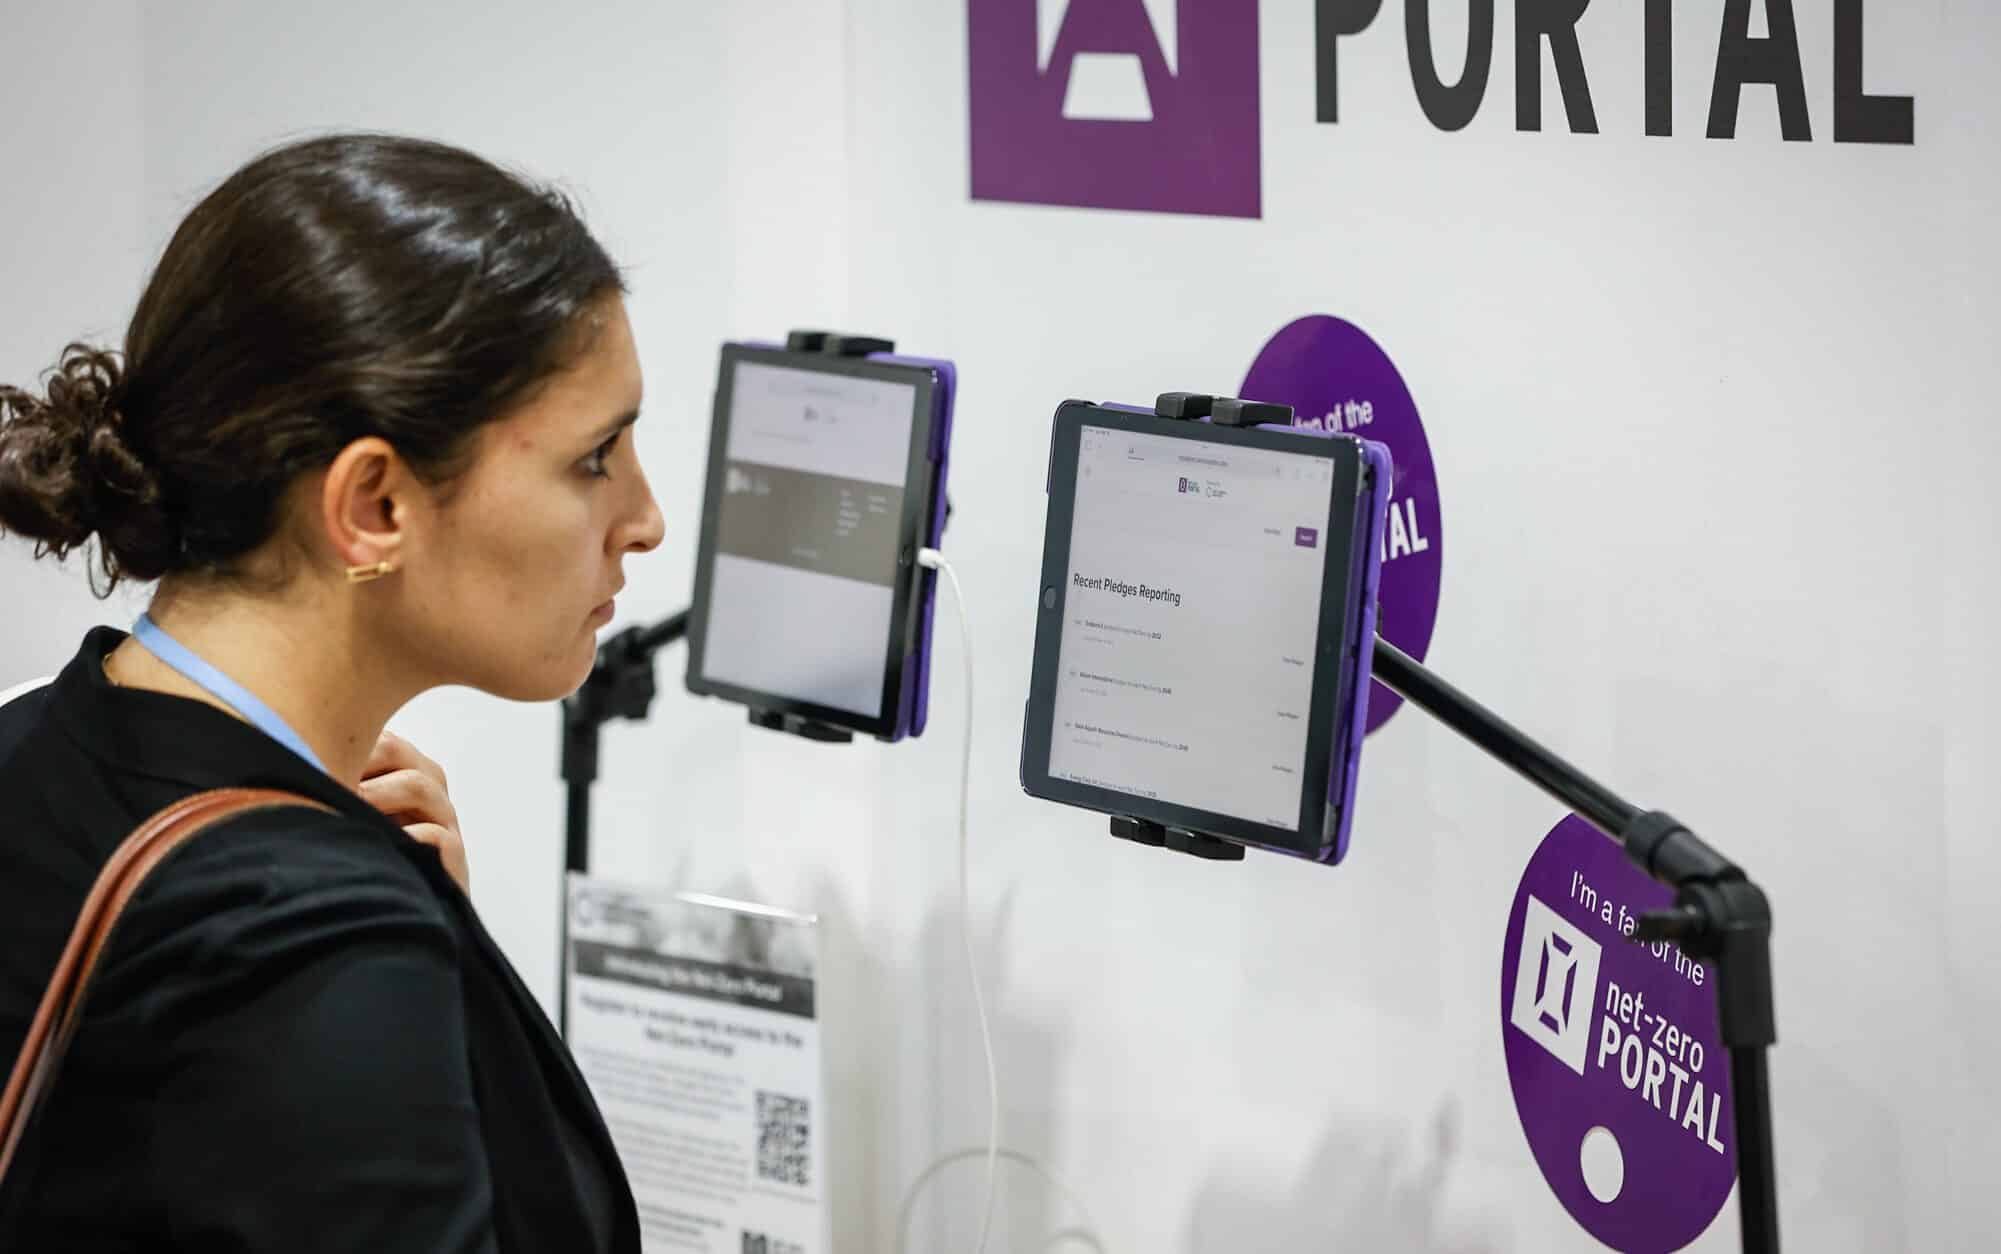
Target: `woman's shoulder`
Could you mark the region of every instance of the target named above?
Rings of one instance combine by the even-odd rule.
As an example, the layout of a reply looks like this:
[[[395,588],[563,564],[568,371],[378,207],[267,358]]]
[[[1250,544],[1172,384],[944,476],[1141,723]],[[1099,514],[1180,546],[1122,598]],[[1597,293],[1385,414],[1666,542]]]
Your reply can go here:
[[[8,686],[0,685],[0,763],[6,762],[43,715],[50,679],[42,678]]]
[[[197,985],[205,996],[237,981],[263,985],[332,958],[381,953],[437,959],[456,967],[460,944],[452,912],[414,858],[421,848],[402,849],[392,832],[356,817],[291,806],[258,810],[223,821],[198,835],[161,865],[127,910],[103,972],[108,1000],[151,989],[153,1000],[170,988]]]
[[[325,802],[294,793],[292,801],[278,801],[225,818],[194,837],[160,871],[179,879],[232,872],[262,875],[289,891],[321,885],[328,880],[390,884],[435,903],[435,895],[403,845],[406,839],[383,820],[330,810]]]

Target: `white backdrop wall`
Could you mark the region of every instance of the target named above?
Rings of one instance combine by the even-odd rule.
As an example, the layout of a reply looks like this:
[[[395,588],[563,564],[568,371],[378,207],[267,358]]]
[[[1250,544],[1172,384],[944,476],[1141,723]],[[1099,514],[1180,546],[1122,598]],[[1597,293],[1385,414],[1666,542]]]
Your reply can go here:
[[[1978,1251],[2000,1227],[1999,1037],[2001,673],[1986,628],[2001,615],[2001,439],[1990,424],[1997,260],[1987,217],[2001,190],[1990,79],[2001,15],[1969,0],[1867,9],[1869,88],[1917,97],[1914,147],[1833,144],[1832,5],[1804,0],[1797,13],[1814,143],[1782,144],[1770,88],[1746,89],[1737,140],[1702,138],[1722,0],[1675,5],[1674,138],[1644,135],[1640,5],[1595,4],[1577,27],[1601,133],[1572,135],[1547,70],[1542,133],[1514,129],[1511,6],[1500,7],[1487,104],[1463,132],[1435,131],[1412,95],[1398,0],[1340,48],[1341,124],[1315,124],[1312,5],[1259,5],[1264,217],[1252,221],[979,203],[968,200],[965,6],[940,0],[789,0],[729,5],[340,4],[70,5],[13,2],[0,154],[17,190],[0,203],[0,377],[22,382],[79,332],[115,336],[167,231],[200,192],[269,141],[332,126],[433,134],[567,182],[626,265],[649,394],[640,447],[671,524],[661,553],[635,564],[621,613],[651,619],[686,600],[716,343],[820,323],[878,332],[962,364],[950,552],[965,577],[978,644],[973,923],[996,1017],[1008,1144],[1040,1156],[1079,1189],[1112,1251],[1532,1251],[1594,1248],[1548,1195],[1516,1125],[1494,996],[1511,889],[1555,808],[1411,710],[1370,739],[1353,855],[1335,872],[1266,857],[1223,868],[1112,842],[1099,821],[1022,798],[1013,775],[1033,627],[1047,416],[1066,395],[1138,400],[1172,387],[1232,391],[1266,337],[1297,315],[1332,312],[1362,324],[1396,359],[1425,418],[1451,535],[1432,664],[1639,800],[1670,807],[1758,873],[1778,907],[1777,1135],[1788,1245],[1818,1251]],[[598,802],[602,872],[818,910],[827,923],[837,1249],[887,1251],[901,1189],[937,1153],[979,1141],[985,1102],[952,902],[959,647],[943,612],[932,732],[916,744],[831,749],[746,730],[739,711],[681,696],[675,654],[651,724],[610,729]],[[554,711],[450,691],[418,701],[400,726],[451,768],[483,913],[535,988],[553,997],[560,820]],[[130,617],[12,546],[0,551],[0,686],[59,666],[84,623]],[[947,1174],[918,1209],[917,1249],[969,1249],[978,1173]],[[1010,1176],[999,1249],[1027,1251],[1071,1215],[1028,1176]],[[1464,5],[1434,5],[1438,63],[1460,63]],[[1693,1248],[1735,1248],[1734,1209]]]
[[[138,192],[143,159],[139,78],[141,61],[137,3],[105,3],[80,13],[75,6],[40,2],[7,5],[3,17],[10,56],[19,56],[18,72],[0,75],[0,156],[13,188],[0,211],[0,380],[27,385],[73,340],[119,341],[156,246],[144,238]],[[134,614],[144,601],[121,596],[108,608],[90,598],[79,561],[71,572],[32,559],[32,549],[18,542],[0,540],[0,676],[0,688],[53,673],[68,657],[85,628],[101,620]]]

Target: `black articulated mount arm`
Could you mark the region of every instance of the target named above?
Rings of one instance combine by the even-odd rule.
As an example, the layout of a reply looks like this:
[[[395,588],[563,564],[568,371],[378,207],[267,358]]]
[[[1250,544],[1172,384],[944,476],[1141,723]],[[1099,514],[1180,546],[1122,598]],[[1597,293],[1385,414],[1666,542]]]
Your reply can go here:
[[[603,724],[613,719],[644,720],[656,693],[652,656],[661,648],[685,636],[690,612],[683,610],[651,626],[630,626],[601,643],[593,670],[583,686],[563,701],[561,774],[568,788],[565,869],[580,872],[588,870],[590,833],[590,789],[598,774],[600,735]]]
[[[1634,864],[1676,893],[1672,907],[1643,916],[1631,937],[1634,942],[1670,940],[1685,953],[1715,962],[1720,1033],[1731,1057],[1734,1113],[1739,1141],[1739,1194],[1744,1250],[1768,1254],[1779,1249],[1774,1162],[1766,1049],[1776,1041],[1770,949],[1772,915],[1766,894],[1737,866],[1667,813],[1640,810],[1437,676],[1388,641],[1377,638],[1373,663],[1373,678],[1516,771],[1620,844]]]
[[[628,627],[600,644],[596,662],[585,684],[563,702],[564,741],[561,776],[569,783],[588,785],[598,777],[597,731],[611,719],[644,720],[656,693],[652,656],[660,649],[685,636],[690,612],[683,610],[653,625]]]
[[[604,723],[616,718],[638,721],[647,717],[656,689],[652,656],[660,649],[686,636],[690,614],[685,609],[655,624],[625,628],[600,644],[595,665],[585,683],[562,703],[561,775],[566,784],[565,868],[578,874],[589,870],[591,829],[591,788],[598,774],[600,735]],[[569,901],[566,881],[561,897],[557,1016],[560,1027],[567,1028]]]

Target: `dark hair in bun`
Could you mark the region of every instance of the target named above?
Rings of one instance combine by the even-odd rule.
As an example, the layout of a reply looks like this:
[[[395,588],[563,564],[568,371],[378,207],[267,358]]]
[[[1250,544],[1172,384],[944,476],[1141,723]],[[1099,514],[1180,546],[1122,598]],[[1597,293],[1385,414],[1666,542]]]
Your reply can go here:
[[[0,528],[38,540],[38,551],[62,557],[97,533],[103,537],[106,576],[116,578],[108,556],[114,549],[121,555],[116,568],[142,580],[164,574],[174,549],[156,478],[123,442],[119,410],[124,374],[115,354],[72,343],[45,381],[45,399],[13,387],[0,386]]]
[[[119,354],[72,343],[37,393],[0,386],[0,527],[60,559],[95,536],[106,593],[122,579],[150,580],[191,571],[223,572],[275,534],[280,497],[299,474],[326,465],[355,438],[382,436],[426,478],[443,483],[462,471],[473,432],[518,404],[583,348],[583,316],[595,301],[624,288],[619,272],[566,198],[455,147],[394,136],[345,134],[297,142],[262,155],[217,187],[180,224],[144,291]]]

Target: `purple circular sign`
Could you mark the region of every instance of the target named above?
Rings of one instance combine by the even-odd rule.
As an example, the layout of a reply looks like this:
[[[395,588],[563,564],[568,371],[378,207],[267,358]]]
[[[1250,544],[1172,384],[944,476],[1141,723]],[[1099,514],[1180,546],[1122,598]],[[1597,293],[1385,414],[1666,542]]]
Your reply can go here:
[[[1620,848],[1577,816],[1567,816],[1549,832],[1524,871],[1510,914],[1501,965],[1501,1029],[1513,1095],[1527,1141],[1546,1180],[1565,1209],[1594,1237],[1624,1254],[1670,1254],[1706,1231],[1727,1200],[1736,1176],[1736,1150],[1728,1054],[1719,1041],[1713,967],[1689,958],[1670,944],[1637,944],[1626,938],[1639,915],[1671,905],[1673,893],[1632,866]]]
[[[1288,323],[1268,341],[1249,370],[1239,394],[1244,398],[1292,405],[1296,427],[1349,433],[1387,445],[1394,463],[1394,481],[1382,551],[1378,633],[1418,661],[1425,658],[1437,619],[1442,564],[1442,522],[1435,469],[1423,426],[1409,391],[1389,357],[1365,332],[1341,318],[1315,314]],[[1394,713],[1403,700],[1380,684],[1371,685],[1365,730],[1372,733]]]

